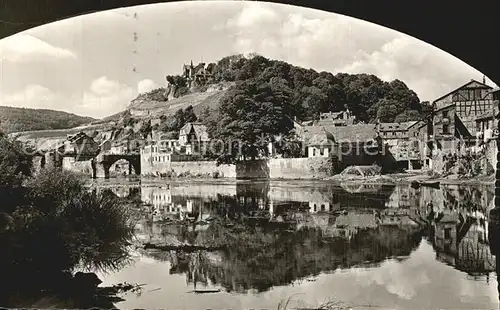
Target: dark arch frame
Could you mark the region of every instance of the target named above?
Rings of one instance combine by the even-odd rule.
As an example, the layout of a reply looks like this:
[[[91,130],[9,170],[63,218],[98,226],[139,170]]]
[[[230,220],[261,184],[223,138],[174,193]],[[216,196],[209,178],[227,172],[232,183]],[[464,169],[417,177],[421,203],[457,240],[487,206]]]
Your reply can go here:
[[[455,1],[451,0],[429,1],[359,0],[337,0],[333,1],[313,0],[269,0],[268,2],[288,4],[323,10],[342,14],[374,23],[408,34],[433,45],[455,56],[485,74],[500,86],[500,49],[496,41],[500,24],[500,2],[496,0],[484,0],[479,3]],[[142,0],[88,0],[84,1],[76,0],[72,1],[64,0],[0,0],[0,38],[8,36],[47,23],[66,18],[115,8],[174,1]]]

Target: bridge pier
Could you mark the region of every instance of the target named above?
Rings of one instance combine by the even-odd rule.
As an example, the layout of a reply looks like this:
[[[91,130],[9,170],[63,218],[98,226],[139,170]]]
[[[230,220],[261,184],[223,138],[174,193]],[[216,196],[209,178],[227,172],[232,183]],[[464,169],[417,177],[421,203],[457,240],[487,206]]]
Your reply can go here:
[[[93,178],[102,178],[109,179],[109,171],[110,165],[109,165],[105,163],[96,163],[95,166],[95,177]]]
[[[61,155],[56,152],[48,152],[42,155],[41,155],[39,161],[38,158],[40,156],[35,156],[37,165],[39,162],[39,166],[37,168],[41,169],[46,168],[57,168],[62,169],[63,165],[63,158]]]
[[[41,155],[35,155],[33,156],[32,157],[32,168],[34,172],[37,172],[44,168],[45,168],[45,156]]]

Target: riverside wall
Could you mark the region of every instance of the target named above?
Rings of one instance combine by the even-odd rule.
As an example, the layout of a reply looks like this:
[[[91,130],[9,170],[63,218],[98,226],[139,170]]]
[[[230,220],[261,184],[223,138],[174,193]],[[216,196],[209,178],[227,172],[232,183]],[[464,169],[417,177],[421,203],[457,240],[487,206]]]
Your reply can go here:
[[[149,157],[141,156],[141,175],[170,175],[174,176],[185,175],[193,176],[200,175],[213,175],[214,173],[218,173],[219,177],[230,178],[236,178],[236,167],[233,165],[217,165],[216,161],[173,161],[160,159],[160,161],[151,160]]]
[[[205,175],[209,174],[218,173],[220,177],[229,178],[237,178],[235,165],[219,165],[218,167],[216,161],[187,161],[185,162],[171,162],[171,170],[177,174],[201,175]]]

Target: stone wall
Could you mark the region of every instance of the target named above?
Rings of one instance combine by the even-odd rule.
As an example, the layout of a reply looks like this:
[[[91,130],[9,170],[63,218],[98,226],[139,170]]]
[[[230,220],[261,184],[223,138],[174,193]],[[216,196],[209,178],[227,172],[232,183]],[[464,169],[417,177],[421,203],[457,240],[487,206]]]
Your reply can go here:
[[[216,161],[190,161],[188,162],[171,162],[171,169],[176,175],[183,174],[197,175],[199,174],[203,175],[207,174],[211,174],[218,171],[220,177],[229,178],[236,178],[236,167],[233,165],[223,165],[217,166]]]
[[[147,175],[169,174],[178,175],[184,175],[188,174],[192,176],[199,175],[211,175],[216,172],[219,172],[219,177],[230,178],[236,178],[236,167],[233,165],[223,165],[217,166],[216,161],[167,161],[169,160],[162,161],[152,160],[155,158],[146,154],[141,154],[141,175]]]
[[[141,155],[141,175],[155,175],[169,173],[172,171],[171,164],[171,162],[151,162],[147,160],[144,160]]]
[[[270,178],[270,169],[267,160],[258,160],[254,161],[241,162],[236,164],[236,175],[238,179],[266,179]]]
[[[269,171],[269,179],[305,179],[322,178],[334,175],[332,158],[292,158],[290,159],[271,159],[268,161]]]
[[[223,165],[217,166],[215,161],[184,161],[180,162],[162,161],[152,161],[149,156],[141,156],[141,174],[146,175],[173,174],[174,176],[185,175],[195,176],[198,175],[210,175],[217,171],[220,177],[228,178],[249,179],[314,179],[327,177],[339,172],[338,164],[330,158],[302,158],[280,159],[259,160],[239,163],[235,165]]]
[[[262,160],[250,162],[240,163],[236,165],[237,178],[242,179],[309,179],[322,178],[331,176],[336,172],[334,167],[335,163],[329,158],[291,158],[289,159],[276,159]]]

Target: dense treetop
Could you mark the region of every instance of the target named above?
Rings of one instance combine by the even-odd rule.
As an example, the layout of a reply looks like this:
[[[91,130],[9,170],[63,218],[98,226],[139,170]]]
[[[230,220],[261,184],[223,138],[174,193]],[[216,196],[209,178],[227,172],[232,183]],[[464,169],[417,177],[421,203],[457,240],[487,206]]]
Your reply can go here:
[[[242,82],[253,82],[261,84],[278,83],[282,85],[282,90],[290,94],[287,103],[291,108],[286,112],[288,116],[303,119],[317,118],[321,112],[338,111],[348,108],[354,113],[359,120],[367,122],[375,122],[377,119],[382,122],[386,122],[418,120],[427,114],[429,109],[428,103],[421,102],[417,94],[407,86],[403,81],[397,80],[386,82],[374,75],[366,74],[355,74],[320,72],[291,65],[283,61],[272,60],[255,54],[250,57],[244,57],[240,55],[228,56],[218,61],[214,71],[215,82],[227,81]]]

